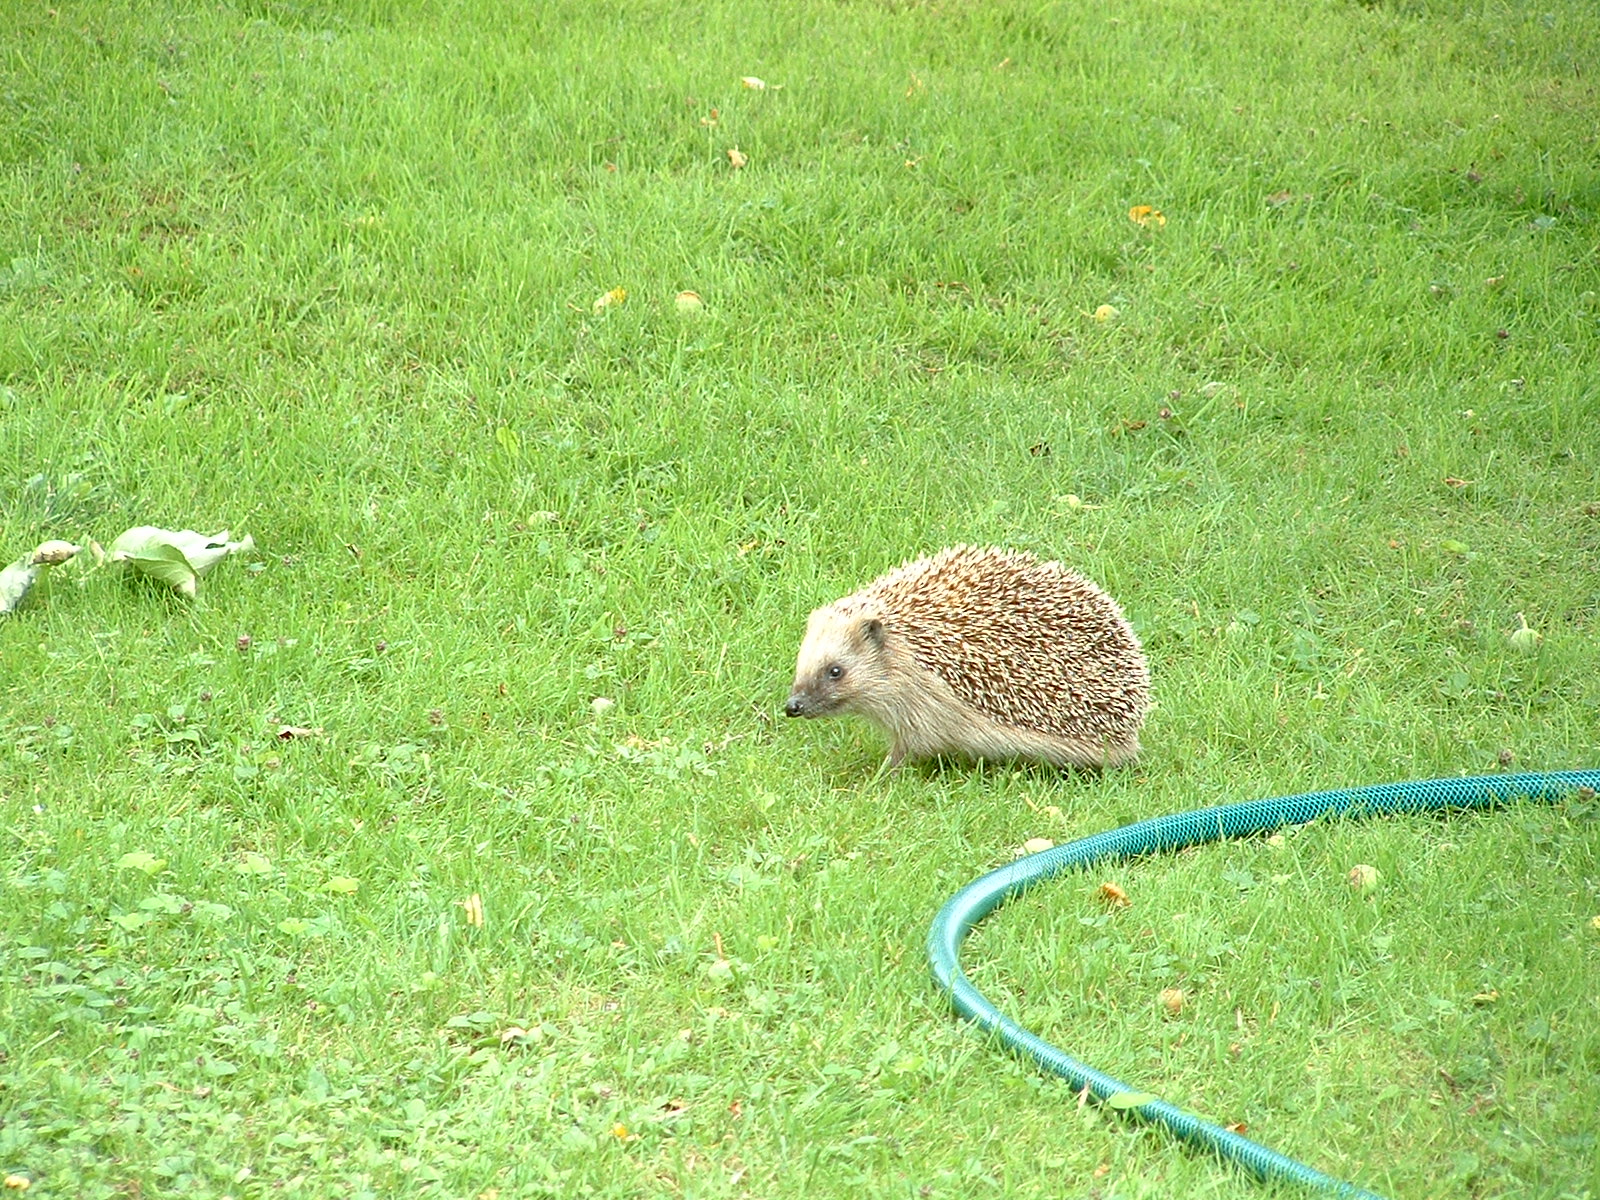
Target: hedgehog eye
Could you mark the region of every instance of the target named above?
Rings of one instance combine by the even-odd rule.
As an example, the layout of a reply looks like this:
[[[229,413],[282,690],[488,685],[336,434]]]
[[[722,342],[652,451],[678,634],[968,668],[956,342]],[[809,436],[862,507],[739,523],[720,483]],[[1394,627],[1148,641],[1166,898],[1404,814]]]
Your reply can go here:
[[[841,678],[844,672],[842,665],[834,663],[829,665],[826,671],[827,678],[836,679]]]

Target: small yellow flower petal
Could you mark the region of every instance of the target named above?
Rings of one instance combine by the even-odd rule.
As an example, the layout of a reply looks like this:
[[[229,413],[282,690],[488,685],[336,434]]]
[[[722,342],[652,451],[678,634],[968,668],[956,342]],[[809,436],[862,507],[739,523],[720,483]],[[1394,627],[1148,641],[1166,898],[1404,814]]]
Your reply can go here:
[[[748,157],[736,147],[732,147],[727,150],[727,156],[731,166],[735,170],[741,169],[748,163]]]
[[[1138,205],[1131,208],[1128,213],[1130,220],[1137,224],[1146,227],[1153,225],[1157,227],[1164,227],[1166,219],[1163,213],[1159,210],[1147,205]]]
[[[593,303],[593,311],[599,313],[612,306],[619,305],[627,299],[627,290],[619,286],[608,291],[596,299]]]

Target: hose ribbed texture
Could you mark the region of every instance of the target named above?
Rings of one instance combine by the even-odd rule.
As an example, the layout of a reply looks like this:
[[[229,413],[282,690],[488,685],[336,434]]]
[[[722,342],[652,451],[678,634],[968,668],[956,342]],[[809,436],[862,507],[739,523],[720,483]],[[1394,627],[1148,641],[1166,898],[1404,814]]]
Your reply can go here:
[[[1437,779],[1322,791],[1213,807],[1154,818],[1045,850],[992,871],[963,888],[941,909],[930,930],[927,949],[935,980],[948,993],[957,1012],[998,1037],[1006,1047],[1101,1101],[1137,1090],[1073,1058],[1001,1014],[969,981],[959,966],[959,946],[968,933],[1000,904],[1059,874],[1103,862],[1261,833],[1329,816],[1359,817],[1489,808],[1520,800],[1559,802],[1582,788],[1600,790],[1600,769]],[[1334,1178],[1158,1099],[1126,1110],[1141,1119],[1161,1124],[1181,1139],[1216,1154],[1264,1180],[1294,1181],[1357,1200],[1382,1200],[1376,1194]]]

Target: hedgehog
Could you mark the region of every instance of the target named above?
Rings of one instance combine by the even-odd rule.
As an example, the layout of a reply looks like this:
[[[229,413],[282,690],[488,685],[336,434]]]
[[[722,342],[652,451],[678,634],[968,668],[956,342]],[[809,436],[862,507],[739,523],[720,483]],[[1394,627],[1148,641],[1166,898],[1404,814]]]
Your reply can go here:
[[[855,713],[884,730],[890,741],[887,765],[940,756],[985,760],[1041,760],[1060,766],[1107,767],[1125,764],[1138,755],[1138,732],[1149,707],[1149,671],[1140,643],[1117,603],[1093,582],[1060,564],[1020,551],[959,545],[904,564],[860,590],[810,613],[785,711],[790,718]]]

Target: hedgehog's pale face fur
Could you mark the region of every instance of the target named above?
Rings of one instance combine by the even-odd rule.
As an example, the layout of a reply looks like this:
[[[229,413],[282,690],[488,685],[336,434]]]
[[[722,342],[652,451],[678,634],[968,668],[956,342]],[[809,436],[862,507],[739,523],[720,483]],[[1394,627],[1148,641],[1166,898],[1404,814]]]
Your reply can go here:
[[[883,693],[895,690],[896,682],[885,652],[886,631],[880,613],[873,611],[845,611],[835,604],[816,609],[810,616],[798,658],[795,680],[785,711],[791,716],[818,717],[850,712],[873,720],[875,711],[883,707]]]
[[[1105,766],[1128,762],[1139,752],[1137,733],[1148,705],[1148,673],[1139,643],[1116,604],[1093,583],[1059,565],[1016,552],[959,546],[897,568],[861,591],[811,613],[786,711],[791,716],[860,715],[889,734],[891,763],[943,754],[989,759],[1035,758],[1062,765]]]

